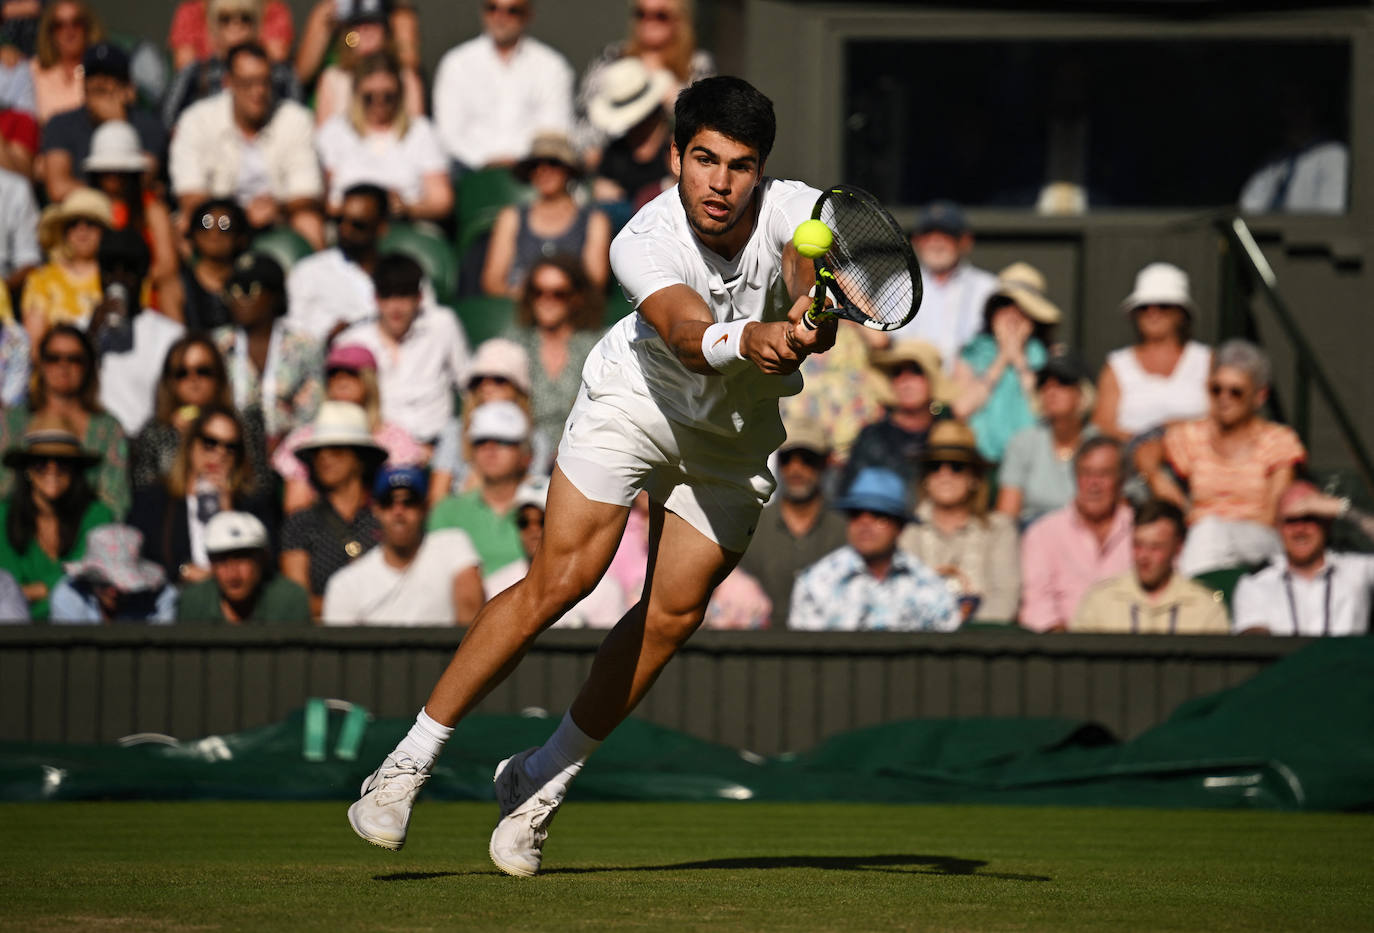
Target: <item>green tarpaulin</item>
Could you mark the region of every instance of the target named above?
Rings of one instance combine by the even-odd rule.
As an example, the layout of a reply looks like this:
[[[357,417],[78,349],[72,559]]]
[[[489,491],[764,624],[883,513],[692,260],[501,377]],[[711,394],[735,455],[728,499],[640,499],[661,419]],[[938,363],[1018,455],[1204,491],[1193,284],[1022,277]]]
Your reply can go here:
[[[827,800],[1343,810],[1374,809],[1374,639],[1332,639],[1312,645],[1236,688],[1186,703],[1164,724],[1125,744],[1094,723],[1046,719],[951,719],[896,722],[838,735],[803,754],[766,759],[632,719],[615,732],[580,776],[573,792],[577,798],[611,800]],[[170,744],[71,746],[0,743],[0,799],[351,799],[364,777],[411,724],[408,719],[365,721],[360,710],[350,716],[315,703],[282,722],[244,732]],[[424,793],[438,799],[491,799],[491,768],[501,757],[543,741],[557,724],[553,718],[473,717],[459,725]]]

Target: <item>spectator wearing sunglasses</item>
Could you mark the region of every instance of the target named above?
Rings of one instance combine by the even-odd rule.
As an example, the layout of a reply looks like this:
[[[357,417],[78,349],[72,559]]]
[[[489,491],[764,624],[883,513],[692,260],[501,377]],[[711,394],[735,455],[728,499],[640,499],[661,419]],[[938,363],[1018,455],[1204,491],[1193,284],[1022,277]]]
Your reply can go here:
[[[425,532],[428,509],[427,479],[420,468],[409,466],[383,468],[374,484],[372,510],[382,530],[379,545],[333,575],[326,586],[322,616],[324,625],[379,625],[432,626],[470,623],[485,601],[480,561],[468,535],[458,528]]]
[[[338,215],[347,192],[358,185],[374,185],[386,192],[388,213],[399,219],[441,222],[452,214],[454,199],[447,159],[433,125],[421,114],[409,113],[401,104],[401,70],[394,56],[379,52],[360,58],[353,69],[352,92],[345,109],[322,124],[315,141],[325,173],[328,213]]]
[[[885,413],[881,419],[864,427],[855,440],[840,483],[841,488],[846,488],[863,468],[882,467],[897,472],[911,488],[917,482],[928,436],[935,422],[935,413],[950,394],[939,353],[933,345],[923,340],[902,340],[887,349],[874,352],[871,362],[888,380]]]
[[[796,418],[787,424],[787,435],[777,454],[778,496],[763,510],[753,540],[739,566],[757,580],[772,603],[771,627],[785,628],[789,616],[792,592],[800,572],[845,543],[846,528],[843,516],[829,507],[824,494],[824,484],[832,448],[825,433],[816,421]]]
[[[293,330],[322,342],[330,341],[348,326],[368,319],[376,314],[377,302],[373,278],[379,256],[378,244],[388,227],[388,196],[385,190],[373,184],[358,184],[345,191],[339,206],[337,244],[333,247],[306,256],[294,264],[287,279],[288,323]]]
[[[96,307],[102,299],[98,257],[101,239],[112,224],[112,206],[108,197],[90,188],[75,188],[61,203],[49,205],[42,213],[39,225],[39,241],[48,256],[48,263],[30,273],[25,282],[22,300],[23,321],[32,345],[39,344],[50,327],[58,323],[69,323],[85,331]]]
[[[57,114],[82,105],[84,92],[83,63],[85,51],[104,38],[104,30],[89,5],[82,0],[61,0],[45,8],[38,25],[36,56],[32,64],[32,74],[38,123],[44,124]]]
[[[439,62],[433,85],[434,118],[442,142],[451,160],[464,171],[491,166],[510,166],[529,152],[536,133],[543,131],[572,132],[573,71],[562,54],[525,33],[533,17],[533,0],[477,0],[482,17],[482,34],[448,51]]]
[[[873,630],[909,631],[918,630],[951,631],[962,623],[959,607],[945,580],[914,556],[898,548],[897,542],[903,528],[911,521],[906,484],[897,472],[877,466],[864,469],[834,507],[847,515],[846,544],[821,559],[798,576],[792,597],[788,627],[793,629],[844,631]]]
[[[189,225],[188,238],[192,254],[192,261],[183,265],[181,270],[182,300],[181,315],[188,332],[205,333],[229,323],[230,319],[225,293],[237,259],[249,249],[250,239],[246,216],[238,203],[226,197],[204,201],[194,209]]]
[[[534,198],[529,204],[504,207],[497,218],[491,234],[482,275],[482,288],[487,294],[520,297],[536,262],[561,255],[580,257],[583,274],[590,284],[589,294],[603,294],[609,272],[610,223],[603,212],[577,203],[569,186],[582,172],[579,158],[565,134],[545,132],[535,137],[530,153],[515,166],[514,175],[533,188]]]
[[[1261,563],[1281,553],[1282,546],[1275,528],[1280,498],[1293,481],[1296,468],[1307,459],[1305,449],[1293,429],[1267,420],[1259,413],[1268,399],[1270,363],[1259,347],[1242,340],[1230,340],[1218,347],[1213,357],[1208,386],[1211,413],[1205,418],[1171,425],[1160,439],[1140,444],[1135,461],[1155,496],[1176,503],[1188,515],[1189,535],[1178,563],[1181,571],[1190,576],[1232,566]],[[1164,469],[1166,461],[1173,475]]]
[[[202,409],[185,434],[172,467],[163,483],[137,488],[129,523],[143,532],[143,555],[161,565],[170,580],[180,584],[201,582],[210,578],[211,566],[206,545],[207,524],[220,512],[237,511],[254,513],[267,527],[276,527],[274,511],[266,500],[254,494],[253,466],[247,452],[244,425],[235,410],[212,403]]]
[[[171,22],[167,44],[172,53],[172,66],[177,73],[195,63],[207,60],[213,56],[210,26],[207,17],[206,0],[182,0],[176,7]],[[290,7],[282,0],[266,0],[263,8],[259,37],[273,62],[286,62],[290,57],[294,36],[294,29]]]
[[[179,338],[171,345],[159,367],[160,373],[153,395],[153,414],[131,444],[131,479],[135,489],[163,483],[173,466],[184,436],[203,410],[213,405],[230,409],[233,403],[226,370],[218,350],[206,334],[194,333]],[[250,460],[256,464],[261,459],[250,454]]]
[[[959,601],[963,620],[1006,623],[1015,620],[1020,587],[1018,535],[1013,520],[1002,514],[988,511],[988,463],[980,456],[972,430],[961,423],[947,419],[932,428],[924,454],[917,522],[907,526],[898,540],[898,547],[913,554],[944,579]]]
[[[418,25],[418,16],[412,4],[406,2],[400,10],[392,0],[329,0],[318,4],[311,14],[296,60],[298,77],[307,84],[314,80],[315,93],[314,108],[320,125],[341,114],[347,114],[356,97],[356,68],[362,60],[383,55],[393,60],[396,78],[396,105],[413,118],[425,114],[425,92],[418,68],[418,59],[409,48],[403,57],[399,48],[411,44],[406,41],[397,42],[393,34],[393,23]],[[324,56],[316,51],[327,51],[331,36],[336,36],[334,62],[319,70]],[[327,16],[321,18],[322,7]]]

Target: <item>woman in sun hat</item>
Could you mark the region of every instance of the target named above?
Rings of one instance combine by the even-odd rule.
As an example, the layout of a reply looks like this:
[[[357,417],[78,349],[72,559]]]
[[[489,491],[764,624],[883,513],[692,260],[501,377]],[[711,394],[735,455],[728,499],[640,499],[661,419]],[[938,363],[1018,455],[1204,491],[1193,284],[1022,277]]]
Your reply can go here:
[[[177,589],[168,583],[162,568],[154,562],[139,558],[144,536],[136,529],[125,525],[110,524],[92,529],[88,536],[85,558],[65,564],[65,574],[54,587],[50,608],[51,621],[55,624],[105,624],[121,622],[170,623],[176,619]]]
[[[350,402],[326,401],[312,424],[312,436],[297,447],[296,455],[306,467],[318,498],[313,506],[288,516],[282,527],[280,564],[283,575],[307,588],[310,593],[312,615],[319,618],[325,586],[332,574],[370,549],[380,540],[380,525],[370,506],[369,490],[388,453],[374,438],[364,408]]]
[[[599,87],[588,103],[587,119],[608,140],[598,155],[592,190],[597,201],[610,206],[615,227],[623,226],[634,211],[674,182],[670,162],[671,130],[669,116],[672,107],[663,103],[664,89],[672,86],[671,74],[661,70],[652,70],[636,57],[626,57],[607,66],[599,80]]]
[[[1015,620],[1020,587],[1019,539],[1014,522],[1003,514],[988,511],[988,464],[978,452],[973,430],[956,421],[948,420],[937,423],[930,431],[924,455],[917,521],[904,529],[897,543],[945,578],[951,590],[958,597],[965,621],[1008,622]]]
[[[610,224],[603,212],[577,203],[570,190],[571,183],[583,175],[582,163],[567,136],[557,132],[543,132],[534,137],[529,154],[514,167],[515,177],[531,186],[535,196],[529,205],[513,205],[502,209],[493,228],[482,275],[483,290],[489,294],[517,297],[531,269],[541,259],[562,255],[578,257],[595,291],[604,291],[609,271]]]
[[[985,306],[983,331],[964,348],[954,372],[953,413],[974,429],[980,453],[993,464],[1001,461],[1006,445],[1014,434],[1036,422],[1033,406],[1036,374],[1047,359],[1050,334],[1062,316],[1059,308],[1046,297],[1046,280],[1040,271],[1027,263],[1017,262],[1000,271],[997,287]]]
[[[83,447],[67,421],[47,416],[33,419],[21,441],[4,452],[3,465],[14,472],[14,492],[0,504],[0,567],[12,575],[21,587],[35,621],[47,620],[52,588],[63,575],[63,562],[79,560],[85,553],[87,534],[94,528],[116,520],[108,507],[96,499],[84,474],[101,460],[100,455]]]
[[[1196,307],[1191,295],[1189,277],[1180,267],[1157,261],[1139,270],[1132,292],[1122,302],[1119,309],[1130,317],[1137,337],[1133,345],[1111,352],[1100,373],[1094,423],[1104,434],[1125,441],[1175,422],[1191,421],[1208,415],[1207,382],[1213,356],[1209,347],[1190,338]]]
[[[95,309],[102,299],[98,255],[103,234],[113,224],[112,203],[106,195],[87,187],[77,187],[58,204],[51,205],[42,212],[39,224],[39,241],[49,259],[48,263],[33,271],[26,280],[22,301],[22,317],[32,345],[39,345],[48,329],[55,323],[70,323],[83,330],[88,326]]]

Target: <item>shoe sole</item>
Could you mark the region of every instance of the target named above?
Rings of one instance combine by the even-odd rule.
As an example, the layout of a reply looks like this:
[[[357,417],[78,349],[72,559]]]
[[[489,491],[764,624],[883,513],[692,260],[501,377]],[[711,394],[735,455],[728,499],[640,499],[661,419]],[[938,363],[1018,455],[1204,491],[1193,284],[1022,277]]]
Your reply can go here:
[[[398,851],[404,846],[404,840],[399,843],[383,839],[369,834],[357,825],[354,819],[354,808],[356,803],[349,808],[347,815],[350,826],[358,837],[375,846],[391,851]]]

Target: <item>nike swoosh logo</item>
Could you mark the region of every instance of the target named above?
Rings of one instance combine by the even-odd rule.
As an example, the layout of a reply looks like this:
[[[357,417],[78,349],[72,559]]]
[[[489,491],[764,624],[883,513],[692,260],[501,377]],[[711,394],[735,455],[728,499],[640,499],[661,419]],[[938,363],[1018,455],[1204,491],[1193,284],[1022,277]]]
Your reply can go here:
[[[722,343],[727,341],[729,334],[720,336],[713,344],[712,347],[720,345]]]

